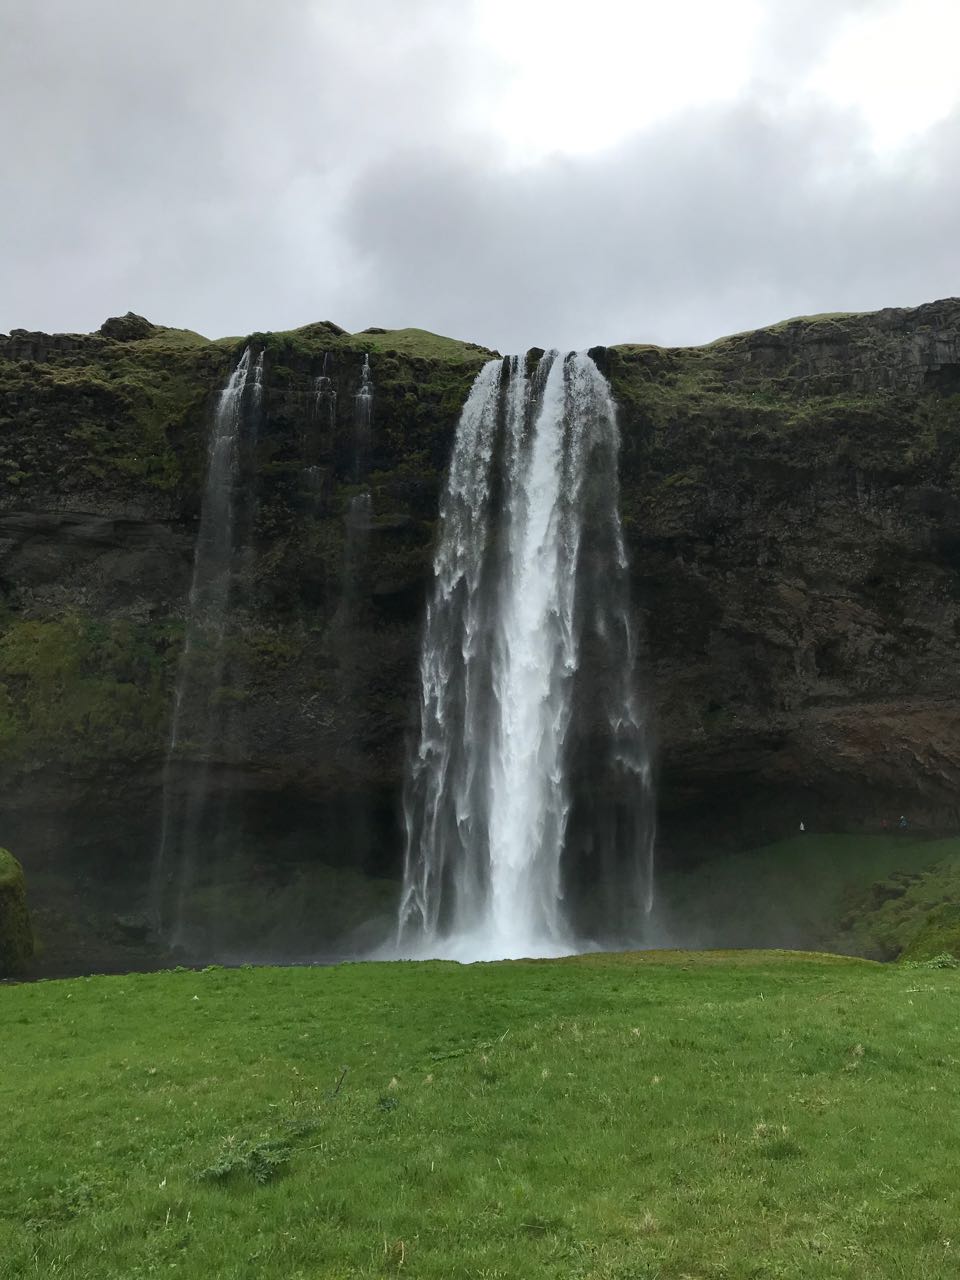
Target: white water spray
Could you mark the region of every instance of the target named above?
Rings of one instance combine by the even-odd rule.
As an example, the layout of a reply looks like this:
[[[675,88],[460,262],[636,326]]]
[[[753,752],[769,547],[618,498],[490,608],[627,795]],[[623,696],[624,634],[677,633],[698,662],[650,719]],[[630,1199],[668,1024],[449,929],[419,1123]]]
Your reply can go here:
[[[639,941],[652,893],[652,838],[650,770],[633,685],[634,648],[628,618],[626,563],[616,504],[617,434],[615,412],[606,382],[590,357],[550,355],[528,376],[520,358],[489,362],[479,374],[460,419],[442,511],[433,597],[428,606],[421,662],[420,740],[413,756],[405,799],[407,843],[398,935],[401,953],[471,959],[560,954],[600,943],[604,936]],[[576,808],[568,772],[578,756],[570,734],[578,680],[597,686],[589,699],[602,709],[603,730],[581,730],[593,778],[621,816],[615,828],[579,821],[573,845],[568,840],[569,819]],[[581,544],[585,529],[608,561],[601,584],[583,582]],[[588,513],[584,490],[590,467],[600,468],[605,501]],[[603,666],[616,664],[618,671],[580,672],[580,640],[585,634]]]

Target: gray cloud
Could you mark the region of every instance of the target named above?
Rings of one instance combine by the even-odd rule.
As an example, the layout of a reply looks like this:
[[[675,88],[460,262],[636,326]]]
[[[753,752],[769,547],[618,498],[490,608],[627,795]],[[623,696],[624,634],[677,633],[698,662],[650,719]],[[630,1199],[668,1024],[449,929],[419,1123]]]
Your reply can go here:
[[[960,291],[960,251],[954,234],[960,212],[960,117],[953,117],[892,158],[872,155],[859,120],[804,97],[796,86],[841,24],[884,7],[875,0],[771,2],[757,80],[737,103],[674,117],[592,156],[507,165],[496,142],[477,129],[477,105],[501,71],[488,51],[473,47],[463,11],[440,0],[409,0],[401,21],[391,0],[355,4],[293,0],[268,8],[251,0],[178,0],[164,4],[24,0],[0,14],[0,104],[5,122],[5,198],[0,204],[0,328],[88,329],[126,308],[214,335],[332,318],[349,327],[414,324],[508,349],[627,340],[697,341],[804,312],[909,304]]]
[[[405,156],[358,183],[341,231],[366,251],[370,293],[389,320],[430,311],[441,328],[457,330],[469,309],[474,333],[512,348],[549,340],[571,346],[622,340],[705,341],[727,332],[810,311],[860,309],[928,300],[960,285],[960,247],[953,232],[960,209],[960,115],[941,127],[893,168],[869,157],[857,123],[812,109],[785,119],[748,104],[721,112],[699,112],[670,123],[598,158],[550,162],[534,173],[508,175],[436,155]]]

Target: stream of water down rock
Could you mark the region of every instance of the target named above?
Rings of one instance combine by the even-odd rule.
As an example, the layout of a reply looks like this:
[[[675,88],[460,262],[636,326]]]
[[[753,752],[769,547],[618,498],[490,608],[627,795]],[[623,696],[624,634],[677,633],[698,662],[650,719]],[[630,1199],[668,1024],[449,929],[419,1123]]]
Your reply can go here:
[[[653,900],[653,802],[649,756],[635,680],[635,645],[629,610],[629,575],[619,515],[617,421],[609,385],[588,355],[548,353],[537,361],[520,356],[489,361],[479,373],[459,421],[443,504],[432,597],[428,603],[420,663],[419,741],[411,757],[405,794],[406,851],[397,943],[400,954],[466,960],[555,955],[596,946],[641,943]]]
[[[261,404],[263,381],[263,351],[253,360],[247,347],[218,398],[209,436],[205,484],[184,627],[184,643],[179,664],[164,772],[160,838],[152,876],[151,911],[156,929],[173,944],[185,942],[185,908],[209,834],[209,758],[216,752],[221,726],[214,695],[222,682],[226,640],[232,605],[239,462],[245,402],[255,417]],[[185,753],[194,760],[184,779],[180,766]]]

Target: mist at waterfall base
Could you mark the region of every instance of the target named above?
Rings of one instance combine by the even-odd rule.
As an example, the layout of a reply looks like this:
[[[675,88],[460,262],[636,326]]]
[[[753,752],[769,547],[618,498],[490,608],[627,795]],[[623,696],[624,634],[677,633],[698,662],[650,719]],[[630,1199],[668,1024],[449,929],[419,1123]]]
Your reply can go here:
[[[551,353],[539,359],[491,360],[480,372],[460,417],[442,510],[434,589],[427,610],[420,666],[419,740],[411,760],[405,796],[406,851],[396,944],[399,955],[469,960],[561,955],[593,948],[643,946],[653,903],[653,794],[645,729],[636,690],[627,565],[618,507],[618,438],[615,409],[608,385],[590,356]]]

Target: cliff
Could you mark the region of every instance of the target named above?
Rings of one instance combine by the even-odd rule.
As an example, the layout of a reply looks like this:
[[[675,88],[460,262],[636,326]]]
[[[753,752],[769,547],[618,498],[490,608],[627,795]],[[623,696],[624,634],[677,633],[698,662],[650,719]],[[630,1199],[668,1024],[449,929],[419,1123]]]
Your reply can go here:
[[[910,310],[800,319],[684,352],[627,346],[611,352],[609,371],[623,416],[625,499],[638,601],[647,624],[650,682],[656,693],[661,751],[661,798],[665,816],[684,814],[684,826],[700,811],[711,839],[775,836],[805,820],[823,830],[873,825],[903,809],[930,827],[955,829],[960,817],[955,796],[960,768],[960,300],[949,300]]]
[[[219,702],[226,723],[222,749],[208,763],[213,788],[232,800],[238,830],[272,862],[308,857],[389,877],[399,866],[399,788],[414,699],[418,643],[442,479],[458,414],[486,350],[413,330],[347,335],[334,324],[213,342],[128,315],[87,336],[14,332],[0,340],[0,833],[28,866],[32,886],[66,866],[78,881],[142,884],[156,845],[162,778],[203,480],[206,434],[216,396],[246,343],[264,354],[263,413],[241,464],[249,518],[240,567],[244,585]],[[934,828],[960,822],[960,299],[908,310],[800,319],[691,350],[627,346],[592,351],[611,381],[620,411],[622,500],[647,689],[654,711],[664,856],[732,846],[793,830],[801,818],[832,830],[871,824],[903,810]],[[349,573],[348,504],[359,492],[353,454],[353,400],[367,351],[376,392],[365,482],[372,495],[363,562]],[[324,374],[337,394],[320,402],[315,380]]]

